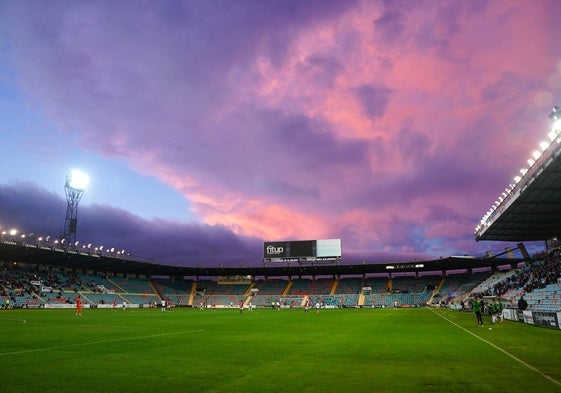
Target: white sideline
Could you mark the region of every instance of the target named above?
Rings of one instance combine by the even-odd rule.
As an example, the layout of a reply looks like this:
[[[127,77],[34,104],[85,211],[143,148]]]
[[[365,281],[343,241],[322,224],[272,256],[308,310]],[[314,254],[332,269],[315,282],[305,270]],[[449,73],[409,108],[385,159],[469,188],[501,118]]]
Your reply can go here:
[[[461,326],[442,315],[431,308],[428,308],[435,314],[444,319],[450,323],[466,332],[489,345],[498,350],[502,352],[511,358],[533,371],[557,385],[561,387],[561,382],[560,382],[553,378],[545,374],[538,369],[534,367],[508,352],[489,341],[481,337]]]

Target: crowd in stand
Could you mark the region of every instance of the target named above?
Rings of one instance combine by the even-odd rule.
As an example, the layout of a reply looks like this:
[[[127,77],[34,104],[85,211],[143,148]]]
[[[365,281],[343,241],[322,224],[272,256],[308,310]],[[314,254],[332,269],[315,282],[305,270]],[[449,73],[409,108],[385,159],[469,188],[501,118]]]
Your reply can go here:
[[[28,296],[35,297],[37,293],[41,293],[43,297],[45,288],[49,288],[48,293],[55,297],[62,298],[65,288],[70,288],[76,292],[78,291],[81,285],[81,280],[73,275],[67,274],[55,274],[48,272],[43,272],[39,273],[13,267],[9,268],[3,265],[0,269],[0,281],[2,284],[0,287],[0,297],[9,298],[14,304],[16,300],[16,296]]]
[[[527,268],[522,269],[517,273],[494,285],[485,295],[502,296],[510,290],[523,288],[526,293],[530,293],[536,289],[545,288],[547,285],[557,283],[561,276],[561,250],[557,250],[545,256],[543,261],[535,262]]]
[[[30,273],[25,274],[2,267],[0,270],[0,280],[4,285],[0,288],[1,292],[1,296],[9,296],[11,291],[16,291],[27,294],[32,294],[35,290],[30,280],[35,280]]]
[[[540,264],[533,265],[530,270],[531,271],[529,279],[524,288],[526,292],[531,292],[535,289],[543,288],[550,284],[556,283],[561,276],[561,254],[557,251],[550,255]]]

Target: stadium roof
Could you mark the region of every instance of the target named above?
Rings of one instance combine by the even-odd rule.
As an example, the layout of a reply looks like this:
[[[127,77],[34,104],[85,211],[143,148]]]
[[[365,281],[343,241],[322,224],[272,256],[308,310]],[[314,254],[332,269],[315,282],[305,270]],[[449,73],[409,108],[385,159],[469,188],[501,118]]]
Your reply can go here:
[[[517,189],[513,190],[513,195],[500,204],[496,215],[476,233],[476,240],[509,241],[519,242],[524,241],[546,241],[559,237],[561,233],[561,145],[557,141],[549,154],[535,164],[526,174]]]
[[[561,108],[556,105],[548,116],[551,122],[551,130],[548,134],[548,142],[544,141],[540,142],[540,149],[532,152],[532,158],[528,159],[529,169],[521,169],[521,176],[514,177],[514,184],[510,184],[495,202],[476,228],[476,241],[483,240],[508,241],[545,241],[557,239],[561,233]]]
[[[100,273],[108,272],[116,274],[185,277],[249,276],[277,277],[357,275],[387,273],[424,272],[444,272],[458,270],[475,269],[510,265],[514,266],[524,260],[520,258],[501,258],[449,257],[431,261],[394,263],[345,265],[301,265],[258,267],[189,267],[158,264],[100,255],[38,246],[29,244],[12,242],[0,242],[0,261],[69,268],[78,271],[92,271]]]

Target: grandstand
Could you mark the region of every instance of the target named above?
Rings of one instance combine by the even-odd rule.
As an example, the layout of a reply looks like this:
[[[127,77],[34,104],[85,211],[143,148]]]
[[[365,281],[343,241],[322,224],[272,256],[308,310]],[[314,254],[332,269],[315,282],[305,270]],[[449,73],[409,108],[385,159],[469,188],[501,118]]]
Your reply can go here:
[[[501,297],[507,301],[510,308],[515,308],[521,296],[525,296],[530,311],[561,312],[561,252],[555,251],[536,259],[530,266],[505,271],[489,269],[482,272],[465,272],[457,274],[440,274],[420,276],[412,275],[373,277],[362,276],[328,277],[311,277],[255,278],[249,283],[225,284],[211,278],[150,277],[145,275],[129,276],[107,272],[102,275],[92,272],[71,272],[63,266],[58,269],[51,266],[48,270],[24,263],[2,263],[0,273],[2,305],[8,300],[12,307],[23,308],[50,308],[73,307],[75,296],[80,295],[88,307],[110,307],[125,302],[131,307],[154,307],[163,299],[169,299],[174,307],[209,307],[222,308],[252,303],[256,307],[270,307],[273,302],[280,302],[282,308],[300,308],[308,301],[330,308],[365,307],[398,308],[458,305],[474,294]]]
[[[466,277],[461,280],[476,280],[478,276],[473,274],[473,269],[485,269],[490,272],[505,264],[515,266],[521,263],[521,259],[505,260],[496,260],[453,257],[416,264],[391,265],[392,269],[401,270],[392,275],[385,264],[335,265],[232,268],[194,268],[159,265],[98,255],[93,263],[91,254],[83,254],[24,243],[10,242],[0,242],[0,253],[2,296],[9,298],[13,307],[70,307],[78,294],[82,296],[86,307],[109,307],[115,303],[125,302],[134,307],[150,307],[165,299],[177,307],[197,307],[202,304],[206,306],[225,307],[250,302],[257,307],[267,307],[279,301],[283,307],[301,307],[307,301],[318,302],[327,307],[379,307],[398,304],[404,307],[423,307],[432,298],[449,270],[463,269]],[[230,277],[234,276],[251,277],[251,281],[244,283],[230,283],[218,282],[217,277]],[[366,286],[372,291],[367,294],[362,292]]]

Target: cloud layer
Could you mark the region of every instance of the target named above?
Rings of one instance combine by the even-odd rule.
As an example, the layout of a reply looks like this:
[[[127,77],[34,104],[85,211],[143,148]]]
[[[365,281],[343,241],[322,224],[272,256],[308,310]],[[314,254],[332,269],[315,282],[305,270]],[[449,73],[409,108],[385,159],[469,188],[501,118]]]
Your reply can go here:
[[[242,2],[220,1],[126,2],[10,2],[0,5],[0,21],[22,92],[48,118],[59,125],[59,136],[71,134],[80,147],[104,157],[123,160],[136,171],[153,176],[182,193],[201,222],[195,225],[147,220],[107,206],[87,206],[81,235],[99,236],[94,232],[118,216],[124,227],[113,226],[106,233],[136,247],[148,236],[163,244],[171,231],[180,233],[183,240],[170,241],[166,250],[142,250],[174,263],[184,255],[201,256],[216,253],[219,258],[244,259],[262,240],[342,238],[344,248],[354,259],[429,258],[459,253],[485,253],[473,239],[473,228],[546,131],[549,108],[560,101],[559,7],[548,1],[442,2],[429,0],[416,2],[292,1]],[[53,135],[32,135],[45,143],[53,143]],[[217,246],[228,243],[235,248]]]

